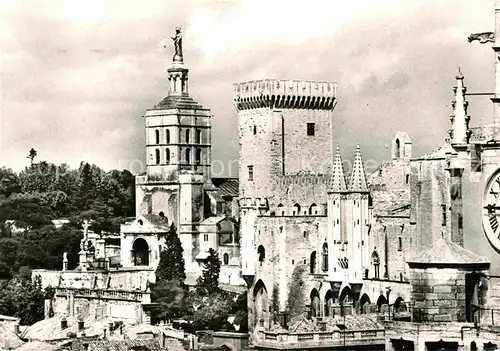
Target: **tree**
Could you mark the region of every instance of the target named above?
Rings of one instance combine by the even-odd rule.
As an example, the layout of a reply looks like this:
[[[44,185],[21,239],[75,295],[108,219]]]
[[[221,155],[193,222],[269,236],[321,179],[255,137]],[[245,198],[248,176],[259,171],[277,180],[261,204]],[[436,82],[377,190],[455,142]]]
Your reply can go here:
[[[192,323],[192,329],[197,330],[208,329],[217,331],[222,329],[227,324],[227,320],[231,307],[232,301],[224,294],[220,293],[215,293],[208,296],[195,296],[193,299],[193,305],[200,306],[194,310],[190,318]]]
[[[29,155],[26,157],[30,159],[31,165],[33,165],[33,161],[34,159],[37,155],[37,151],[33,148],[31,148],[30,152],[29,150]]]
[[[219,276],[221,264],[220,260],[216,251],[210,248],[208,258],[203,270],[202,276],[198,278],[197,283],[197,292],[201,295],[208,295],[220,292],[219,285]]]
[[[41,287],[41,279],[38,275],[33,281],[29,280],[24,280],[17,278],[12,279],[6,286],[5,284],[0,292],[0,313],[4,314],[13,315],[19,318],[22,325],[30,325],[44,319],[44,304],[45,294]]]
[[[16,173],[15,173],[10,169],[4,167],[0,167],[0,197],[8,198],[12,193],[20,192],[20,188],[19,179]]]
[[[172,224],[166,236],[166,247],[160,254],[160,260],[156,272],[156,277],[157,281],[161,280],[168,281],[175,280],[183,284],[186,278],[185,269],[185,264],[183,256],[183,249],[174,224]]]
[[[288,297],[287,302],[287,312],[290,316],[291,323],[294,323],[299,317],[303,315],[305,306],[305,298],[303,290],[305,268],[303,264],[299,264],[294,267],[291,278]]]
[[[166,320],[182,316],[185,310],[184,305],[184,299],[185,291],[182,284],[179,280],[173,279],[175,280],[159,280],[151,287],[151,299],[156,305],[153,311],[154,318],[158,320]]]

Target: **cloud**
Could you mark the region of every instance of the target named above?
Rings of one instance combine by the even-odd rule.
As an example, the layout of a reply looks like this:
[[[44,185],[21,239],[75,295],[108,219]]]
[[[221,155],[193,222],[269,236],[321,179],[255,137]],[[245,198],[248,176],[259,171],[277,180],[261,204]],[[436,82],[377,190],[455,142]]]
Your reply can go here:
[[[169,93],[166,71],[172,56],[171,37],[175,25],[183,27],[185,60],[190,72],[190,91],[193,97],[212,110],[213,159],[226,163],[237,158],[237,120],[232,101],[232,84],[241,81],[270,78],[338,81],[339,86],[339,103],[335,112],[334,142],[341,144],[344,158],[353,156],[356,140],[360,141],[365,159],[387,159],[390,153],[384,147],[398,130],[407,131],[414,143],[414,154],[423,153],[435,148],[447,135],[455,75],[458,65],[462,67],[470,91],[491,91],[493,86],[493,53],[487,45],[465,43],[469,33],[493,30],[494,0],[485,0],[473,3],[465,0],[421,1],[402,0],[300,1],[273,0],[195,1],[73,1],[62,0],[38,2],[3,1],[0,13],[0,39],[2,43],[2,98],[0,164],[20,169],[27,164],[26,154],[31,147],[38,149],[40,159],[78,165],[83,159],[109,169],[123,166],[145,158],[142,114]],[[474,125],[491,122],[491,105],[487,99],[471,98],[469,111]]]

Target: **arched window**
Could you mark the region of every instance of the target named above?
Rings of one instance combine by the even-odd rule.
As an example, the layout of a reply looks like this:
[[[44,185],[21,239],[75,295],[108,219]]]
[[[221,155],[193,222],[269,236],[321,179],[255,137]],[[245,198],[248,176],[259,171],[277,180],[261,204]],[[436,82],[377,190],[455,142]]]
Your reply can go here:
[[[155,143],[158,144],[160,143],[159,136],[159,130],[155,130]]]
[[[371,302],[369,297],[366,293],[364,294],[363,294],[360,300],[360,313],[363,314],[368,313],[368,306]]]
[[[169,144],[170,142],[170,131],[168,128],[166,131],[166,143]]]
[[[293,205],[293,215],[300,215],[300,211],[301,207],[300,205],[296,203],[296,204]]]
[[[195,162],[198,164],[202,163],[201,162],[201,149],[197,148],[196,151],[195,158]]]
[[[278,207],[278,214],[283,216],[284,214],[285,216],[284,205],[280,203],[277,207]]]
[[[132,249],[133,262],[134,266],[145,266],[149,265],[149,247],[147,243],[144,239],[140,238],[139,238],[134,241]]]
[[[333,318],[333,313],[332,309],[334,301],[334,296],[332,291],[330,290],[329,289],[325,295],[325,306],[324,313],[325,317],[327,317],[331,315]]]
[[[223,257],[223,261],[224,265],[228,265],[229,263],[229,257],[228,253],[224,253]]]
[[[316,269],[316,251],[313,251],[310,256],[310,273],[313,274],[315,273]]]
[[[190,131],[188,128],[185,133],[185,137],[186,143],[190,143]]]
[[[157,149],[155,151],[156,160],[156,164],[159,165],[160,163],[160,151],[161,150]]]
[[[317,215],[318,213],[318,207],[314,202],[309,208],[309,215]]]
[[[310,300],[311,306],[311,316],[315,317],[319,317],[320,315],[320,300],[318,291],[314,288],[311,292],[310,296],[311,302]]]
[[[400,157],[400,140],[398,139],[396,139],[395,144],[394,153],[394,157],[397,159],[401,158]]]
[[[258,254],[258,259],[261,264],[262,264],[263,260],[264,262],[265,256],[265,250],[263,246],[261,244],[258,248],[257,252]]]
[[[202,132],[201,130],[197,130],[196,138],[196,142],[197,144],[201,144],[202,136]]]
[[[328,247],[327,243],[324,243],[322,250],[322,270],[326,272],[327,270],[328,272]]]
[[[188,163],[188,165],[191,161],[191,149],[187,148],[189,149],[186,149],[186,163]]]
[[[170,164],[170,152],[169,148],[166,148],[166,156],[165,154],[166,158],[166,164]]]

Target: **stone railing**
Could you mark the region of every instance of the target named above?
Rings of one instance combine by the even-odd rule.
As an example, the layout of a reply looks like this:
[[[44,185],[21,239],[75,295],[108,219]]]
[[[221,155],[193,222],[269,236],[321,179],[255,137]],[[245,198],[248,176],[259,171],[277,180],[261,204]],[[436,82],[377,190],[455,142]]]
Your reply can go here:
[[[328,345],[328,347],[335,346],[344,346],[346,347],[368,345],[383,345],[385,342],[385,333],[384,329],[370,329],[368,330],[329,331],[323,332],[295,333],[294,334],[278,333],[270,331],[258,331],[255,335],[256,337],[253,342],[256,347],[280,349],[298,349],[316,347]]]
[[[103,289],[77,288],[56,288],[55,292],[56,296],[67,296],[73,294],[75,298],[89,298],[109,300],[118,300],[138,302],[142,302],[149,293],[139,291],[135,291]]]

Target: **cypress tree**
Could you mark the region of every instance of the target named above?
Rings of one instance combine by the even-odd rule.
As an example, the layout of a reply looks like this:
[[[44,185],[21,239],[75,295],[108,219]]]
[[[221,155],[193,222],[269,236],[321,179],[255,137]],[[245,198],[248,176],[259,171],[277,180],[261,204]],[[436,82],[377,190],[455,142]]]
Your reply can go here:
[[[209,256],[203,270],[202,276],[198,278],[197,283],[197,289],[200,294],[208,294],[208,295],[219,292],[219,275],[221,266],[221,262],[216,251],[211,248],[209,250]]]
[[[167,281],[176,280],[183,284],[186,277],[185,270],[185,264],[183,256],[183,249],[174,224],[172,224],[166,236],[166,247],[160,254],[160,260],[155,274],[157,281],[163,280]]]

